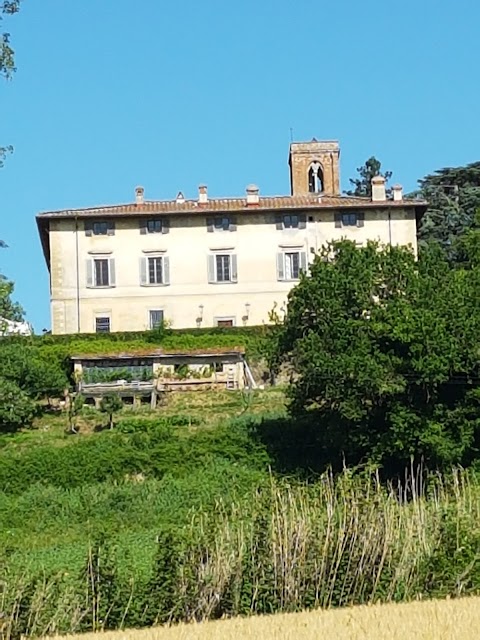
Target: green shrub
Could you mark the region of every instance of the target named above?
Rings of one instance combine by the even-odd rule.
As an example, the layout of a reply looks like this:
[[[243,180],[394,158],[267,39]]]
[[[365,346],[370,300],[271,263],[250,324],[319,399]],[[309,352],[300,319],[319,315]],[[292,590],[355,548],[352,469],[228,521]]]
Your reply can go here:
[[[26,427],[31,426],[37,410],[36,405],[18,385],[11,381],[0,377],[0,431],[7,431],[16,430],[22,427]]]

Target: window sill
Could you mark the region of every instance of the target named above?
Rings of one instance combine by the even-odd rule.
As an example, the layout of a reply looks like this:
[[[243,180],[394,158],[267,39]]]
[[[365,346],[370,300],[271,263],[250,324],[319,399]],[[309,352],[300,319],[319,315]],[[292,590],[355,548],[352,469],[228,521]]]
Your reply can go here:
[[[238,282],[238,280],[234,280],[236,281],[211,281],[207,284],[222,285],[228,285],[237,284]]]
[[[142,287],[149,288],[153,288],[170,286],[169,283],[144,283],[139,285]]]
[[[86,288],[89,289],[111,289],[116,288],[116,285],[104,285],[100,286],[92,285],[87,285]]]
[[[300,280],[299,276],[298,278],[294,278],[286,279],[288,278],[277,279],[278,282],[299,282]]]

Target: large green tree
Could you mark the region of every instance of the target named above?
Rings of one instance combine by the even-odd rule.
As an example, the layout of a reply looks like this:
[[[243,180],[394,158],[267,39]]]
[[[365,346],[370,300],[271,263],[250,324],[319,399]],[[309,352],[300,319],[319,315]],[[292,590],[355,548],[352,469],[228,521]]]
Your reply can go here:
[[[465,166],[442,168],[429,175],[425,176],[419,183],[420,187],[416,194],[428,201],[429,207],[423,218],[419,231],[419,241],[421,250],[428,244],[433,242],[439,244],[446,253],[451,262],[463,261],[465,257],[462,247],[462,238],[469,230],[473,229],[476,223],[476,214],[480,207],[480,161]]]
[[[480,308],[478,268],[452,270],[442,251],[432,246],[418,263],[407,248],[378,246],[374,242],[360,248],[348,240],[325,247],[312,265],[310,272],[290,294],[280,345],[280,354],[294,365],[295,375],[290,391],[293,417],[310,420],[318,431],[318,455],[329,463],[341,465],[344,458],[349,465],[369,461],[384,465],[390,472],[398,471],[412,459],[439,467],[468,462],[477,454],[480,430],[479,362]]]
[[[354,178],[350,178],[349,180],[353,188],[345,192],[348,195],[364,197],[371,197],[372,191],[372,187],[371,182],[373,178],[379,175],[383,176],[387,183],[392,175],[391,171],[382,172],[381,167],[381,162],[373,156],[366,160],[365,164],[357,168],[357,171],[360,177]]]

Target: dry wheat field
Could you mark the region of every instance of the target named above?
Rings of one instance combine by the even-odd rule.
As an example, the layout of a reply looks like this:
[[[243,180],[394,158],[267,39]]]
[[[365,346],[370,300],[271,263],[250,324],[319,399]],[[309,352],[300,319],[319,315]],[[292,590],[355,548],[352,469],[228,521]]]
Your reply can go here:
[[[475,640],[480,637],[480,596],[460,599],[441,600],[396,604],[366,606],[288,614],[281,614],[193,624],[182,624],[168,628],[160,627],[142,630],[133,630],[68,636],[68,640],[235,640],[239,639],[272,640],[349,640]]]

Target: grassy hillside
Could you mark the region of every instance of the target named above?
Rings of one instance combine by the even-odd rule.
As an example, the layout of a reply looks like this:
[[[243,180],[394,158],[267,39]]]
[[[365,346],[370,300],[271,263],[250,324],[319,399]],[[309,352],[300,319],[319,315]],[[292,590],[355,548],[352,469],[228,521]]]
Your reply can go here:
[[[476,640],[480,626],[480,598],[473,597],[446,601],[442,600],[389,605],[361,606],[339,610],[317,611],[246,618],[187,625],[182,624],[171,628],[156,628],[145,630],[136,630],[69,636],[70,640],[254,640],[317,640],[325,638],[332,640],[403,640],[413,638],[417,640]]]
[[[433,478],[415,477],[401,490],[396,486],[382,484],[376,471],[314,474],[319,455],[314,439],[319,426],[310,424],[308,430],[285,419],[285,396],[279,388],[266,391],[170,394],[158,411],[123,409],[112,432],[104,429],[105,417],[90,409],[81,416],[79,435],[66,435],[64,415],[43,415],[30,430],[0,435],[0,607],[4,634],[7,638],[149,626],[170,621],[189,621],[389,601],[401,602],[418,598],[454,596],[480,593],[480,481],[473,472],[457,472]]]

